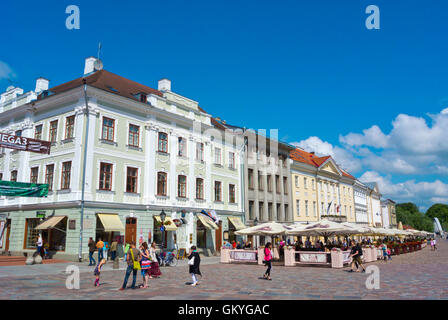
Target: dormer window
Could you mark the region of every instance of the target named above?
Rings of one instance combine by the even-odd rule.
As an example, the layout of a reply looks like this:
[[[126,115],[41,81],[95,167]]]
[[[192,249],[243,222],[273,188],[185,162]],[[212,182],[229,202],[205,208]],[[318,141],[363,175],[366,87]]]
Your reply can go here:
[[[141,93],[140,96],[140,102],[147,103],[147,95],[143,93]]]

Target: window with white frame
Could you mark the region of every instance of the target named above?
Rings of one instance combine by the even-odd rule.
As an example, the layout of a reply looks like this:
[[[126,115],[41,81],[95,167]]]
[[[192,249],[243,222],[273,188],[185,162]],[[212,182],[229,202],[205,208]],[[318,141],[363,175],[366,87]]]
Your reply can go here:
[[[200,142],[197,142],[196,145],[196,160],[201,162],[204,161],[204,144]]]
[[[216,147],[215,148],[215,153],[214,151],[215,157],[215,164],[221,165],[221,149]]]
[[[178,156],[181,157],[186,157],[187,153],[187,144],[186,139],[182,137],[178,137]]]

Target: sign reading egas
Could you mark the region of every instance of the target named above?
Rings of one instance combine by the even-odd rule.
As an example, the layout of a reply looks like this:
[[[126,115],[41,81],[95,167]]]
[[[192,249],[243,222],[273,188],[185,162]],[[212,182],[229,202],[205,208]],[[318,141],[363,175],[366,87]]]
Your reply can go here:
[[[4,133],[0,133],[0,147],[33,152],[39,153],[50,154],[51,143],[46,141],[13,135],[8,134]]]

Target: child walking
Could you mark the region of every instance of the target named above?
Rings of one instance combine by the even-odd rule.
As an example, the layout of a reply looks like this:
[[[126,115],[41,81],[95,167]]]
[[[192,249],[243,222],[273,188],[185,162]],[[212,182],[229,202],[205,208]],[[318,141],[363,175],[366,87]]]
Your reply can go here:
[[[96,277],[94,284],[95,288],[97,286],[99,286],[100,274],[102,266],[106,263],[106,259],[104,257],[98,264],[96,267],[94,271],[94,274]]]

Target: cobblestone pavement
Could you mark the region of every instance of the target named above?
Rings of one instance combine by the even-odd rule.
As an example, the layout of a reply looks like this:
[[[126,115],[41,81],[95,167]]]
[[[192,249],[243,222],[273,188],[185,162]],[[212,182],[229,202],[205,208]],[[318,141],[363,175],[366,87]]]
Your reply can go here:
[[[342,270],[316,267],[290,267],[274,266],[272,272],[272,281],[259,279],[265,268],[257,265],[229,265],[216,263],[216,258],[200,266],[204,276],[197,287],[192,287],[185,284],[192,279],[187,271],[187,265],[183,264],[177,267],[162,267],[163,276],[159,279],[151,279],[150,288],[132,290],[118,291],[124,277],[124,270],[113,270],[103,271],[101,275],[101,287],[94,288],[93,268],[89,267],[90,272],[81,273],[80,290],[68,290],[65,285],[66,275],[61,272],[65,267],[52,274],[37,275],[26,275],[23,271],[15,276],[8,275],[0,278],[0,299],[97,299],[102,300],[125,299],[189,299],[193,300],[210,299],[382,299],[448,299],[448,240],[439,240],[439,250],[433,252],[428,247],[420,251],[394,257],[392,261],[386,263],[379,261],[367,265],[377,265],[380,270],[380,290],[368,290],[365,284],[368,274],[362,273],[349,273],[347,268]],[[141,276],[139,272],[137,283],[141,283]],[[0,267],[0,274],[4,271]]]

